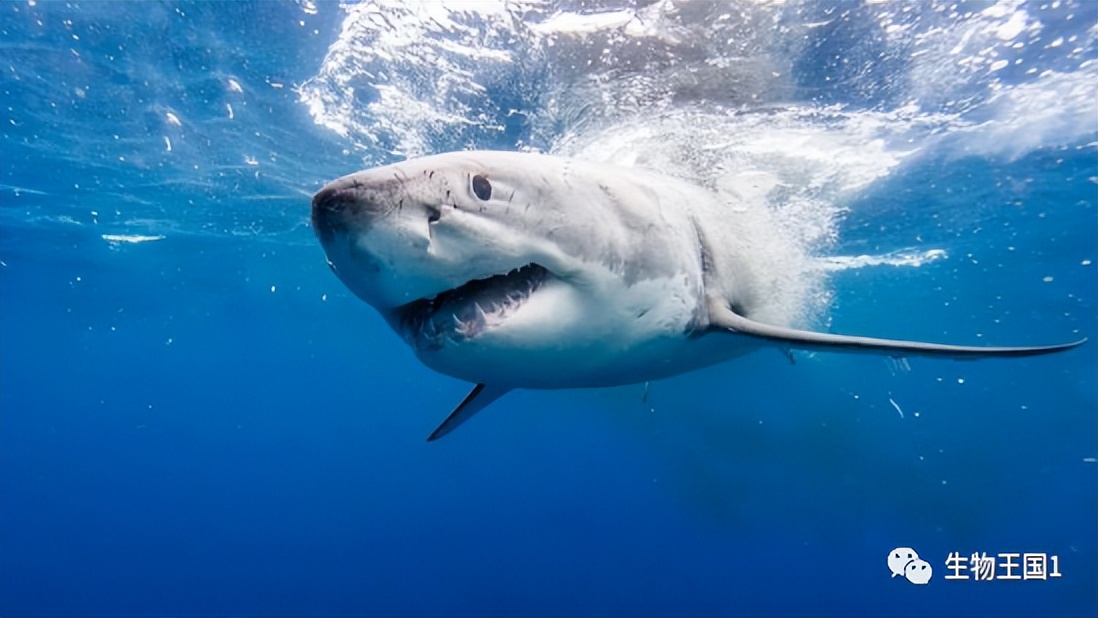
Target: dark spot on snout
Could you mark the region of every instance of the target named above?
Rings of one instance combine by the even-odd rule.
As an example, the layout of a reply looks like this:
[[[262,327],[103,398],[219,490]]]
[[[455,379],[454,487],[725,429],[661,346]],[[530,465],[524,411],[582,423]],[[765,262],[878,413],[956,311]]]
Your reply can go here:
[[[314,195],[312,202],[311,219],[314,230],[323,243],[331,236],[334,229],[342,225],[343,215],[349,201],[346,189],[339,187],[326,186]]]
[[[322,187],[313,197],[311,216],[313,226],[322,243],[328,241],[337,232],[351,228],[361,231],[373,225],[376,221],[402,210],[405,205],[404,186],[406,182],[406,175],[398,169],[398,173],[373,174],[370,170],[334,180]]]
[[[334,188],[329,186],[325,186],[315,194],[312,200],[312,209],[314,214],[318,211],[331,211],[339,209],[342,199],[340,195],[341,191],[339,188]]]

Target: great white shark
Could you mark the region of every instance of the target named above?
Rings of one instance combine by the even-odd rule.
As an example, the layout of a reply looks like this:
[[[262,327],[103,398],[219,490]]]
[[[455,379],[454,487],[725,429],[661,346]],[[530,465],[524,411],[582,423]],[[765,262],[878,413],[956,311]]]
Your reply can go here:
[[[798,330],[753,319],[778,275],[773,263],[758,259],[760,242],[719,192],[647,171],[531,153],[472,151],[433,155],[354,173],[327,183],[312,199],[312,223],[333,272],[354,294],[375,308],[429,368],[476,385],[428,439],[441,437],[510,390],[600,387],[647,382],[725,361],[760,347],[972,358],[1033,356],[1067,350],[1086,341],[1028,347],[978,347],[852,336]]]

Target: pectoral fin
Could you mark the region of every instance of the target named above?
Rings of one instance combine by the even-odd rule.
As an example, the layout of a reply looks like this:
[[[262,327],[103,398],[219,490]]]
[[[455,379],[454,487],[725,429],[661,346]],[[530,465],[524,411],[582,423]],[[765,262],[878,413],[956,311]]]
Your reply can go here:
[[[970,359],[993,357],[1020,357],[1047,354],[1071,349],[1085,342],[1086,338],[1074,342],[1042,346],[1014,347],[990,347],[962,346],[901,340],[894,340],[804,331],[761,323],[736,314],[723,301],[709,300],[710,328],[768,340],[793,348],[823,351],[841,351],[875,353],[897,356],[923,355]]]
[[[477,384],[462,401],[438,427],[428,436],[427,441],[434,441],[452,431],[479,411],[486,407],[511,390],[506,388],[487,386],[483,384]]]

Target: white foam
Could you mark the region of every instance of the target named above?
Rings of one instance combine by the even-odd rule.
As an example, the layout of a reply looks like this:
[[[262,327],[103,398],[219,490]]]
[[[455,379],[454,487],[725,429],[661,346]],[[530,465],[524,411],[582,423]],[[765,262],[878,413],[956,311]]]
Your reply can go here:
[[[113,245],[118,245],[122,243],[131,244],[137,244],[162,240],[166,237],[162,235],[147,235],[125,234],[104,234],[100,237]]]
[[[384,149],[410,156],[500,139],[514,106],[496,110],[494,86],[501,83],[532,106],[519,109],[535,138],[585,132],[571,122],[687,109],[688,101],[745,102],[753,107],[771,100],[790,101],[787,78],[798,60],[804,33],[815,33],[810,2],[795,11],[783,3],[734,3],[686,8],[660,1],[642,9],[609,3],[599,11],[560,10],[543,2],[455,1],[348,4],[341,34],[332,44],[320,72],[297,90],[316,121],[366,149]],[[958,144],[976,135],[981,143],[957,149],[1013,157],[1038,147],[1071,142],[1092,131],[1098,70],[1093,61],[1097,29],[1081,23],[1065,45],[1061,27],[1042,60],[1020,65],[1025,49],[1043,43],[1043,13],[1017,0],[1003,0],[979,10],[932,1],[921,10],[891,3],[872,5],[861,27],[870,42],[879,27],[885,46],[877,58],[891,61],[886,93],[895,104],[871,110],[843,109],[849,129],[862,113],[872,125],[889,115],[898,129],[905,123],[916,132],[936,124],[938,137],[960,135],[960,140],[938,139],[934,143]],[[828,118],[835,110],[826,108],[803,143],[805,157],[829,158],[834,152],[826,140]],[[799,137],[788,127],[772,138],[786,143]],[[867,63],[863,79],[876,83],[875,66]],[[885,147],[869,141],[864,144],[878,156]],[[916,135],[910,151],[927,145]],[[766,142],[757,141],[744,147],[767,148]]]
[[[637,18],[633,10],[621,10],[601,13],[583,14],[564,12],[560,12],[539,23],[535,23],[531,27],[534,31],[544,35],[583,35],[613,29],[620,29],[627,26]]]
[[[815,267],[824,271],[834,272],[878,266],[909,267],[920,267],[927,264],[948,258],[946,250],[938,249],[923,250],[907,249],[878,255],[836,256],[818,257],[815,261]]]
[[[973,124],[956,126],[949,137],[951,154],[998,156],[1014,159],[1041,148],[1065,147],[1093,137],[1098,127],[1098,61],[1088,60],[1080,64],[1077,70],[1069,73],[1047,71],[1035,80],[999,91],[988,100],[983,111],[987,119]]]
[[[486,111],[493,103],[483,83],[507,72],[525,53],[515,31],[516,13],[522,11],[524,4],[486,1],[440,2],[425,0],[418,2],[345,4],[347,14],[339,38],[331,45],[319,73],[296,90],[316,123],[352,140],[361,147],[388,150],[408,156],[426,154],[441,136],[463,134],[466,127],[474,126],[497,133],[504,129],[498,122],[492,123]]]

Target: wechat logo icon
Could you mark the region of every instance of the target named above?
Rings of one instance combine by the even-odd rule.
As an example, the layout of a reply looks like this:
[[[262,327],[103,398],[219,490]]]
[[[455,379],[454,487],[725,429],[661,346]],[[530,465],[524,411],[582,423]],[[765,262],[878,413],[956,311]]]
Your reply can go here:
[[[893,578],[900,576],[904,577],[913,584],[924,585],[930,581],[933,570],[930,564],[920,558],[914,549],[907,547],[894,548],[889,554],[887,562]]]

